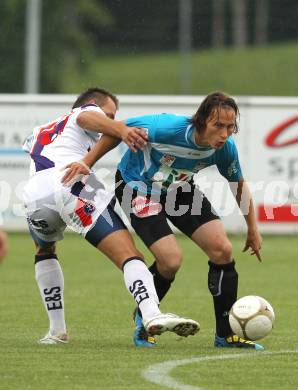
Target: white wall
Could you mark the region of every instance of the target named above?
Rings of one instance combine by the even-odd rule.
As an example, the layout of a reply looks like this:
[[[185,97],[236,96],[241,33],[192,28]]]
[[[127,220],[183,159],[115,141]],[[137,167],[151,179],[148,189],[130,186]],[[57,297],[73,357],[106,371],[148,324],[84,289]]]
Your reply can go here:
[[[254,194],[256,209],[265,208],[267,221],[260,217],[260,227],[263,232],[298,232],[298,226],[298,123],[298,98],[284,98],[240,97],[236,99],[239,104],[241,114],[240,131],[235,137],[245,178],[249,181]],[[21,230],[26,228],[21,205],[21,189],[28,175],[29,158],[21,151],[20,146],[23,140],[31,131],[34,126],[51,120],[67,112],[76,96],[68,95],[0,95],[0,224],[8,230]],[[121,107],[118,115],[118,119],[145,114],[167,112],[190,115],[194,113],[203,97],[197,96],[120,96]],[[228,230],[234,232],[243,231],[245,226],[226,184],[215,168],[209,168],[200,172],[197,180],[221,215]],[[108,168],[108,181],[112,186],[113,178],[113,171],[123,151],[123,147],[107,155],[97,166]],[[270,147],[265,140],[274,129],[277,136],[275,140],[276,147]],[[277,146],[284,143],[289,145]]]

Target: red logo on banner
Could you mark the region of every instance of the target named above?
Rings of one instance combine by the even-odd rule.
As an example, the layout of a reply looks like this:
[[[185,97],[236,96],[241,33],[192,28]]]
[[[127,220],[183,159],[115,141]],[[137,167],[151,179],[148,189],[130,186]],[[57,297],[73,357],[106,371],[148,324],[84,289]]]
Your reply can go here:
[[[277,206],[263,205],[263,204],[258,206],[258,220],[261,222],[270,222],[287,223],[298,222],[298,208],[296,204],[290,205],[291,204],[275,207]]]
[[[283,122],[270,132],[270,134],[266,137],[265,142],[268,147],[277,148],[285,147],[293,144],[298,143],[298,137],[295,137],[291,139],[284,141],[279,142],[278,139],[280,135],[288,130],[291,126],[297,122],[298,122],[298,115],[291,118],[289,119],[284,122]]]
[[[275,205],[261,204],[258,207],[258,221],[264,223],[298,223],[298,205],[294,204]],[[283,148],[298,143],[298,130],[295,128],[297,136],[289,136],[286,140],[284,136],[282,141],[280,136],[283,135],[288,131],[295,125],[298,126],[298,115],[297,115],[284,121],[274,128],[270,132],[265,139],[265,143],[267,147],[274,148]]]

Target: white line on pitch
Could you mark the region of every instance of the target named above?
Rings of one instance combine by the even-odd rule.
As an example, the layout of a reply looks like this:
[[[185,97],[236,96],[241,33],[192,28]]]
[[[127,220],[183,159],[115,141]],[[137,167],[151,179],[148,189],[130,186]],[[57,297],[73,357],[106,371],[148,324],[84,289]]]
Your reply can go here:
[[[253,350],[249,353],[228,354],[220,355],[205,356],[194,358],[167,361],[149,366],[149,367],[142,372],[142,376],[148,381],[154,383],[158,385],[167,387],[171,389],[180,390],[204,390],[203,388],[195,386],[189,385],[184,384],[179,382],[172,378],[170,374],[173,369],[177,367],[186,365],[205,361],[214,360],[236,359],[244,357],[261,357],[265,355],[283,354],[298,353],[298,349],[293,350],[287,350],[259,352],[253,353]]]

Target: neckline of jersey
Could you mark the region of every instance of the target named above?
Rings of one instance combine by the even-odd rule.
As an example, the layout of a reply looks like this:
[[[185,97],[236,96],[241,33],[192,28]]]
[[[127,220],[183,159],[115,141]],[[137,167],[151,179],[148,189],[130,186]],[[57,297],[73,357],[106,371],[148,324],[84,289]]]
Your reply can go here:
[[[202,150],[210,150],[214,148],[210,147],[205,147],[197,144],[195,138],[195,128],[192,124],[187,127],[185,137],[188,144],[191,144],[197,148],[195,149]]]

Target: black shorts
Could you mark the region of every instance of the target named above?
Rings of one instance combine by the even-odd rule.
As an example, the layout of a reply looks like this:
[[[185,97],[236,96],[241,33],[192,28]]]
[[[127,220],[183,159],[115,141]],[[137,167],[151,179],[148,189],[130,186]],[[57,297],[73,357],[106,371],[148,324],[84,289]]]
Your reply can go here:
[[[197,228],[208,222],[219,218],[209,201],[199,189],[199,188],[192,183],[186,183],[177,187],[177,191],[170,191],[165,195],[158,196],[141,194],[127,185],[124,181],[119,170],[116,173],[116,179],[117,187],[115,191],[116,196],[122,208],[135,231],[147,246],[149,247],[158,240],[173,233],[172,229],[169,225],[167,220],[171,221],[173,225],[190,238]]]

